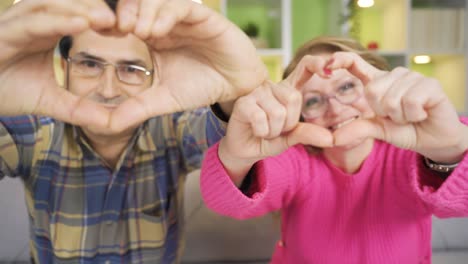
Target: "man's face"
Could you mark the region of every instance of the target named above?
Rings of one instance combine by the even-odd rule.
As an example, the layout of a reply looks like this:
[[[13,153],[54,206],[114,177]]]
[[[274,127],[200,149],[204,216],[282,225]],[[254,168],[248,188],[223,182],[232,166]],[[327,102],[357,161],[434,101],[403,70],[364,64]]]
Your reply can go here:
[[[153,79],[156,75],[150,53],[146,44],[135,36],[131,34],[122,35],[122,34],[111,33],[103,35],[91,30],[89,30],[73,37],[73,44],[69,53],[68,68],[68,88],[71,93],[101,103],[111,109],[115,108],[126,99],[134,95],[151,86]]]

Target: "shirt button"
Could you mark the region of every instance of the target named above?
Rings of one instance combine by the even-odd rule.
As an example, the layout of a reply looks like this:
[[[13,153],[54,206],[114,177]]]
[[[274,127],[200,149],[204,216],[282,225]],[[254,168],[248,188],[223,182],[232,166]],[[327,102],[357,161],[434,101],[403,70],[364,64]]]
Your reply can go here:
[[[105,263],[106,264],[110,264],[111,263],[110,260],[106,260]]]

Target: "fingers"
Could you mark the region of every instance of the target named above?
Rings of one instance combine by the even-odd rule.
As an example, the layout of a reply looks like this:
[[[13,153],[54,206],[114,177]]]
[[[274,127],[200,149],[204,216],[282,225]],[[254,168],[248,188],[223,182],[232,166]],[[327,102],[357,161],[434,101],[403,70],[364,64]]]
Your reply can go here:
[[[432,115],[441,113],[446,111],[438,111],[437,108],[441,103],[448,101],[447,97],[444,93],[440,84],[437,80],[430,78],[420,78],[419,82],[415,83],[413,89],[409,89],[407,93],[403,96],[402,103],[403,112],[405,113],[405,118],[407,122],[419,122],[425,120],[430,113],[432,117]],[[447,113],[446,117],[450,116]],[[453,108],[449,106],[448,109]]]
[[[109,128],[113,131],[122,131],[129,127],[137,126],[151,117],[168,113],[177,112],[178,107],[176,102],[174,102],[169,94],[165,93],[154,92],[155,89],[148,89],[143,93],[128,99],[121,104],[113,112],[110,119]],[[150,101],[154,98],[156,99],[152,102]],[[175,109],[172,111],[167,109]]]
[[[366,98],[377,116],[388,118],[397,124],[404,124],[418,122],[425,120],[428,116],[427,111],[446,97],[443,92],[438,82],[432,79],[427,78],[420,74],[400,67],[377,78],[368,84],[366,91]]]
[[[299,121],[301,112],[302,100],[302,96],[301,92],[296,89],[295,87],[288,85],[284,82],[280,82],[280,83],[272,87],[272,93],[286,110],[286,115],[284,125],[281,131],[288,131],[292,129],[296,126]]]
[[[324,128],[320,126],[309,123],[299,123],[295,128],[285,135],[285,139],[288,147],[298,144],[302,144],[307,145],[324,148],[327,147],[332,147],[334,143],[334,139],[333,136],[329,130]]]
[[[387,136],[385,134],[385,129],[382,123],[377,121],[377,119],[360,119],[354,121],[350,123],[345,126],[338,129],[333,132],[334,142],[335,146],[341,146],[352,145],[361,142],[365,139],[369,138],[373,138],[383,140],[387,140]]]
[[[70,17],[59,15],[53,15],[38,14],[21,23],[16,24],[11,27],[17,32],[20,32],[21,36],[27,36],[32,39],[39,39],[49,37],[59,37],[64,35],[68,35],[75,34],[81,32],[89,27],[88,21],[83,18],[78,16]],[[18,40],[17,40],[17,44],[25,44]],[[19,35],[16,35],[18,39]]]
[[[135,28],[138,18],[139,11],[140,5],[140,0],[120,0],[117,7],[117,23],[118,27],[121,32],[133,32]]]
[[[75,96],[64,89],[57,88],[59,89],[45,89],[43,94],[34,113],[32,114],[38,114],[46,116],[50,116],[62,121],[76,125],[86,127],[105,128],[107,125],[110,118],[110,112],[104,107],[92,101]]]
[[[166,0],[141,0],[139,9],[138,14],[138,18],[136,22],[135,34],[142,39],[147,39],[151,34],[156,19],[160,14],[160,9],[163,4]]]
[[[312,77],[313,74],[318,74],[325,78],[329,75],[324,71],[327,64],[327,60],[320,56],[305,55],[301,60],[296,67],[294,71],[290,74],[286,80],[288,83],[294,87],[299,88]]]
[[[381,71],[370,64],[357,54],[352,52],[337,52],[332,55],[330,60],[327,65],[327,69],[332,71],[338,69],[346,69],[352,74],[357,77],[366,85],[371,81],[381,75],[385,73],[385,71]]]
[[[259,138],[267,137],[271,132],[271,124],[268,123],[272,120],[269,120],[267,112],[258,104],[257,99],[253,96],[245,96],[238,99],[236,103],[232,114],[231,119],[235,122],[248,125],[254,137],[261,137]],[[282,120],[278,121],[279,124]]]
[[[369,104],[372,108],[377,116],[385,117],[391,114],[397,116],[395,108],[399,108],[401,97],[404,93],[406,91],[406,87],[403,87],[395,85],[402,77],[408,74],[408,70],[400,67],[385,75],[379,78],[374,79],[372,82],[369,82],[365,90],[366,98]],[[396,98],[391,96],[399,96]]]
[[[405,124],[412,121],[407,119],[407,114],[405,107],[405,102],[416,102],[407,96],[412,96],[407,92],[412,91],[420,90],[417,86],[420,81],[421,81],[423,77],[410,71],[405,69],[402,75],[398,75],[394,80],[392,84],[387,91],[382,99],[382,107],[384,111],[389,117],[392,121],[398,124]],[[423,110],[422,106],[420,109],[415,108],[411,109],[417,111]],[[419,91],[418,93],[423,92]]]
[[[100,29],[112,26],[115,20],[115,17],[107,5],[101,1],[92,1],[88,0],[78,1],[50,1],[23,1],[9,9],[6,13],[1,15],[3,25],[0,34],[0,46],[4,45],[12,48],[13,52],[24,51],[24,47],[34,42],[34,46],[30,47],[36,49],[41,48],[48,49],[55,45],[55,41],[64,35],[70,35],[78,33],[88,28]],[[48,42],[48,44],[44,46],[44,42]]]
[[[198,16],[198,12],[194,12],[191,10],[195,9],[196,10],[201,8],[203,11],[203,6],[192,2],[193,1],[177,0],[173,0],[165,3],[161,8],[160,13],[151,30],[151,36],[155,38],[159,38],[168,34],[169,32],[174,31],[174,34],[181,35],[182,32],[177,32],[173,29],[177,24],[181,24],[190,27],[199,21],[196,21],[194,16]]]
[[[118,17],[118,25],[120,30],[124,32],[133,32],[142,39],[159,38],[166,36],[170,31],[179,36],[191,37],[189,35],[198,36],[200,32],[206,34],[206,27],[201,31],[196,31],[193,25],[202,22],[215,13],[206,7],[188,0],[121,0],[117,9]],[[210,28],[209,32],[213,32],[214,28]]]
[[[115,16],[108,6],[102,1],[89,0],[75,1],[57,1],[53,0],[39,1],[33,1],[22,1],[12,7],[4,14],[1,15],[2,19],[9,20],[14,19],[23,20],[28,17],[36,15],[40,15],[44,17],[60,15],[64,17],[81,17],[86,20],[87,20],[91,27],[95,29],[100,29],[113,26],[115,22]],[[29,23],[26,25],[30,25],[33,23]]]

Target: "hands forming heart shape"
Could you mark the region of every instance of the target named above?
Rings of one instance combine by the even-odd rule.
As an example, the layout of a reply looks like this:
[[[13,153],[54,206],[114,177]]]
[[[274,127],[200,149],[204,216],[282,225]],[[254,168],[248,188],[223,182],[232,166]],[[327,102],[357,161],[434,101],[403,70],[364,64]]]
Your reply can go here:
[[[1,30],[0,35],[0,86],[1,102],[0,115],[16,115],[29,114],[49,116],[75,125],[91,127],[117,133],[140,123],[153,116],[204,106],[217,102],[228,101],[246,94],[263,83],[267,77],[267,71],[251,42],[242,31],[222,16],[206,7],[187,0],[157,0],[153,1],[133,0],[120,0],[114,14],[104,1],[89,0],[71,1],[73,0],[51,1],[24,0],[0,15]],[[76,35],[90,29],[98,32],[112,30],[133,34],[145,41],[159,66],[158,79],[150,88],[120,104],[118,108],[111,110],[96,102],[76,96],[57,84],[55,80],[52,56],[54,48],[60,38],[66,35]]]
[[[389,72],[377,69],[355,53],[347,52],[339,52],[326,56],[316,56],[306,55],[287,79],[277,85],[271,84],[256,90],[249,95],[237,100],[229,123],[227,134],[221,143],[219,151],[224,160],[237,160],[249,165],[267,156],[277,155],[291,146],[299,143],[323,148],[356,145],[368,138],[375,138],[403,148],[414,150],[431,159],[449,163],[460,160],[468,145],[466,126],[460,122],[455,109],[437,81],[403,68],[397,68]],[[344,69],[359,79],[364,87],[363,95],[373,113],[369,118],[362,116],[334,130],[309,122],[298,122],[302,104],[302,90],[305,84],[314,74],[328,80],[338,69]]]

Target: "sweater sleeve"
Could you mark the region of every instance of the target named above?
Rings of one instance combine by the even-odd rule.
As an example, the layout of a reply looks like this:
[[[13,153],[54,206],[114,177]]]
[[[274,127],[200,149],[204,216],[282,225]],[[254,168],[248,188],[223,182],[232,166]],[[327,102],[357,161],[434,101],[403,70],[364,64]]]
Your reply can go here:
[[[201,168],[201,193],[207,207],[220,214],[239,219],[246,219],[263,215],[269,212],[278,210],[291,201],[299,186],[303,186],[302,181],[310,175],[309,170],[300,164],[308,164],[308,162],[304,162],[308,155],[300,155],[300,151],[306,151],[301,148],[294,147],[277,156],[265,159],[259,162],[255,165],[255,170],[252,175],[253,182],[248,196],[236,187],[225,170],[218,156],[218,143],[210,148],[207,152]]]
[[[425,166],[419,154],[414,156],[415,160],[411,169],[412,188],[427,206],[431,213],[441,218],[456,217],[464,217],[468,216],[468,152],[465,152],[464,157],[455,170],[444,180]],[[466,124],[468,120],[466,118],[461,121]]]

